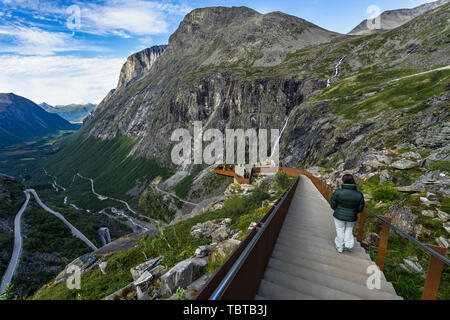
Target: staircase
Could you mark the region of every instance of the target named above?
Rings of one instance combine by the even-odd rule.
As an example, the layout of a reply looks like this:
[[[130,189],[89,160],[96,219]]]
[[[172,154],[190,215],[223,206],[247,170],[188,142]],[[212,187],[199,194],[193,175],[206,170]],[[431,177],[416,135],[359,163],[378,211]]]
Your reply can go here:
[[[367,268],[375,264],[357,241],[352,252],[338,253],[334,246],[335,231],[332,209],[311,181],[306,176],[300,176],[300,180],[265,272],[255,299],[260,300],[314,300],[318,299],[347,300],[402,300],[381,272],[381,289],[368,289],[366,283],[368,278],[373,272],[368,273]]]

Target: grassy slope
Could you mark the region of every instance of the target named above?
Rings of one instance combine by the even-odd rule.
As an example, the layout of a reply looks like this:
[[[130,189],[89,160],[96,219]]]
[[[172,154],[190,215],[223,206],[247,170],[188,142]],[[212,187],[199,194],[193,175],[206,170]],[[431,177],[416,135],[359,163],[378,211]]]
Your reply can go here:
[[[415,275],[398,269],[398,265],[406,258],[412,256],[417,256],[421,265],[427,271],[430,255],[413,243],[392,232],[389,238],[389,244],[386,259],[384,272],[388,281],[392,282],[397,293],[405,299],[412,300],[420,299],[424,284],[425,278],[424,274]],[[437,245],[435,239],[440,236],[449,238],[450,234],[444,229],[441,222],[421,215],[423,208],[418,198],[411,195],[399,193],[393,190],[393,184],[387,183],[379,185],[379,176],[377,175],[360,185],[360,189],[366,194],[372,195],[375,199],[367,202],[367,206],[377,214],[383,215],[390,206],[400,200],[405,200],[404,205],[409,206],[417,217],[416,223],[420,223],[427,229],[431,231],[431,235],[418,238],[421,242]],[[447,300],[450,298],[450,266],[445,266],[441,279],[441,282],[438,293],[438,299]],[[378,220],[369,215],[365,227],[365,233],[370,232],[374,232],[380,235],[381,226]],[[377,257],[378,248],[371,247],[369,250],[372,260],[376,261]],[[444,211],[450,212],[444,199],[440,199],[442,202],[438,208]],[[400,170],[390,171],[392,176],[397,177],[401,174],[406,174]],[[407,175],[412,176],[417,176],[416,169],[409,169]],[[386,204],[381,207],[375,208],[375,205],[380,201]]]
[[[211,240],[206,238],[194,240],[190,234],[190,230],[195,224],[222,218],[232,218],[231,228],[242,233],[242,238],[249,232],[248,227],[251,222],[259,221],[270,207],[258,207],[256,200],[254,205],[241,214],[233,214],[226,208],[207,212],[163,229],[162,234],[148,236],[141,240],[137,246],[131,249],[125,250],[107,257],[108,265],[106,269],[106,275],[102,274],[100,270],[94,270],[83,273],[81,280],[83,284],[80,291],[68,290],[64,284],[54,286],[50,285],[44,286],[42,290],[35,295],[33,299],[47,300],[56,299],[76,299],[79,293],[83,299],[101,299],[126,285],[132,281],[130,268],[159,255],[163,256],[163,263],[167,268],[171,268],[177,263],[192,256],[198,246],[211,244]],[[205,271],[213,272],[220,266],[216,263],[210,262]],[[283,191],[280,187],[277,193],[270,200],[280,197]],[[248,200],[247,204],[253,200]]]
[[[58,183],[64,186],[70,186],[74,175],[78,172],[84,176],[95,180],[95,188],[98,193],[125,200],[133,200],[131,204],[136,204],[138,200],[127,193],[137,185],[146,184],[150,183],[155,177],[162,176],[164,179],[169,177],[172,173],[169,169],[163,168],[153,159],[146,159],[142,157],[128,156],[137,140],[129,138],[123,136],[119,136],[112,140],[105,141],[91,137],[84,141],[80,135],[69,146],[42,163],[50,173],[58,178]],[[91,184],[87,181],[81,183],[77,177],[77,184],[82,184],[86,187],[81,188],[86,196],[89,192]],[[43,181],[46,179],[41,172],[39,175]],[[78,196],[79,200],[83,201],[82,197]]]

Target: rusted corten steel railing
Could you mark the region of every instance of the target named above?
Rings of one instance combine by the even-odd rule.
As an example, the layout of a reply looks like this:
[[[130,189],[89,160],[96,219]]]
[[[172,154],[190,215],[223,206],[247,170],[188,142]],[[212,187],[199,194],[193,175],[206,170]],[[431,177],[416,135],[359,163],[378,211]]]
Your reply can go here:
[[[359,224],[358,228],[357,241],[361,243],[364,235],[364,229],[367,213],[373,216],[381,222],[381,232],[376,264],[382,271],[384,268],[385,260],[387,251],[390,229],[394,230],[401,236],[416,244],[431,255],[422,296],[422,300],[434,300],[436,299],[444,264],[450,265],[450,261],[446,258],[447,250],[446,248],[423,243],[407,234],[395,226],[391,224],[392,218],[377,215],[366,207],[359,217]],[[298,174],[303,174],[309,178],[329,203],[333,192],[333,189],[324,182],[315,177],[305,170],[300,170],[289,168],[280,169],[287,174],[294,176],[298,176]]]
[[[250,184],[253,173],[253,168],[249,176],[249,178],[246,178],[238,176],[233,169],[217,169],[217,168],[214,170],[216,174],[226,176],[235,178],[238,183],[241,184]]]
[[[232,300],[249,300],[255,297],[280,231],[294,194],[298,184],[298,177],[296,180],[277,202],[271,207],[260,221],[257,227],[252,230],[212,276],[205,285],[194,298],[194,300]]]

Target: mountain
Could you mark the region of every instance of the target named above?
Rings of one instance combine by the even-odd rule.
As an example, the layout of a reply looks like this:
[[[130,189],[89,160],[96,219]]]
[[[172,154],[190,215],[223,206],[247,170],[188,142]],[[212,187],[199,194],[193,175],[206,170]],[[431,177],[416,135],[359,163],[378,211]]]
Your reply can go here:
[[[147,48],[134,54],[129,57],[123,66],[120,73],[119,80],[116,90],[120,89],[121,87],[126,86],[130,84],[135,80],[141,77],[144,72],[148,71],[153,64],[160,55],[164,52],[168,45],[160,45],[158,46],[152,46],[151,48]]]
[[[414,8],[410,9],[401,9],[385,11],[381,15],[376,18],[381,18],[381,30],[389,30],[394,29],[423,14],[428,11],[432,10],[449,2],[449,0],[440,0],[433,2],[424,4]],[[368,33],[370,31],[367,25],[369,21],[366,19],[351,31],[348,33],[352,35]]]
[[[60,105],[52,106],[46,103],[42,103],[38,105],[49,113],[53,113],[57,114],[66,120],[72,123],[82,123],[85,117],[96,108],[96,104],[90,104],[92,103],[84,104],[80,104]]]
[[[243,99],[257,99],[263,88],[245,97],[243,92],[250,88],[242,88],[240,81],[229,72],[219,76],[217,70],[244,70],[256,67],[276,66],[291,53],[309,46],[331,41],[340,35],[325,30],[302,19],[277,12],[264,15],[246,7],[215,7],[195,10],[186,16],[175,33],[171,36],[166,50],[156,60],[147,72],[143,73],[142,77],[125,87],[121,85],[104,100],[99,105],[91,117],[86,120],[85,136],[101,137],[111,139],[119,135],[143,137],[139,145],[139,154],[150,156],[160,154],[162,150],[168,148],[167,136],[174,129],[188,123],[198,116],[206,119],[214,108],[213,90],[220,94],[220,101],[227,104],[223,95],[227,90]],[[126,63],[120,75],[133,73],[134,69],[130,63]],[[236,106],[227,105],[220,113],[232,113]],[[286,91],[292,90],[291,80],[286,80],[284,86]],[[221,128],[227,122],[235,120],[231,117],[222,123]],[[287,102],[283,96],[280,104]],[[276,110],[279,106],[274,105],[270,107]],[[259,119],[263,124],[268,119]],[[292,97],[296,92],[288,92]],[[200,79],[204,74],[208,78]],[[236,101],[239,105],[245,101]],[[244,122],[250,119],[240,118]]]
[[[192,132],[194,121],[202,121],[204,129],[217,128],[223,132],[226,128],[286,128],[280,141],[282,162],[292,167],[314,165],[334,166],[337,162],[356,163],[358,155],[374,147],[383,148],[384,144],[394,145],[403,140],[432,132],[446,114],[435,117],[428,108],[425,114],[401,113],[402,108],[423,108],[426,104],[439,109],[445,100],[447,70],[390,83],[395,79],[430,70],[450,64],[446,24],[448,15],[448,4],[430,11],[393,30],[387,32],[363,36],[340,35],[323,29],[302,19],[278,12],[262,14],[245,7],[218,7],[197,9],[188,14],[170,37],[167,48],[139,78],[109,93],[90,116],[86,118],[79,137],[63,151],[49,159],[49,165],[57,176],[69,183],[75,172],[84,172],[88,176],[95,178],[98,185],[119,196],[124,194],[128,197],[154,179],[161,168],[177,170],[171,160],[170,152],[174,144],[169,138],[175,129],[186,128]],[[433,148],[440,148],[444,142],[433,141]],[[415,88],[415,82],[421,80],[424,86]],[[183,169],[194,173],[194,165]],[[424,126],[426,130],[417,132],[413,129]],[[128,172],[119,176],[116,172]]]
[[[12,93],[2,93],[0,96],[0,145],[3,146],[20,142],[47,134],[56,132],[59,130],[73,130],[78,128],[62,118],[58,115],[49,113],[30,100]]]
[[[278,12],[262,14],[245,7],[195,9],[186,16],[170,39],[166,50],[154,60],[151,66],[109,93],[90,116],[85,119],[83,128],[67,147],[47,159],[42,165],[64,185],[71,186],[77,173],[94,180],[71,188],[72,197],[92,194],[94,181],[96,192],[127,201],[137,213],[152,217],[151,201],[159,203],[157,214],[172,201],[169,192],[159,202],[160,189],[175,193],[179,198],[202,204],[209,201],[210,205],[197,210],[179,203],[183,222],[171,224],[156,235],[142,238],[136,247],[103,257],[108,266],[105,274],[92,267],[83,276],[82,297],[88,299],[117,298],[131,299],[137,296],[130,287],[134,271],[152,265],[162,256],[166,269],[193,255],[199,243],[190,231],[201,225],[218,223],[223,214],[232,219],[231,229],[241,226],[245,235],[250,221],[256,221],[263,215],[242,209],[243,216],[228,211],[243,208],[233,200],[249,201],[241,197],[243,190],[215,175],[213,166],[201,165],[178,167],[171,162],[170,155],[173,145],[169,138],[174,129],[185,128],[193,132],[193,121],[202,121],[204,128],[216,128],[223,132],[225,128],[260,129],[284,128],[280,141],[280,160],[288,167],[305,168],[337,188],[344,173],[354,174],[368,206],[377,214],[392,217],[392,223],[424,243],[448,244],[450,235],[445,212],[449,212],[450,112],[448,108],[450,97],[450,35],[448,29],[449,3],[420,15],[399,27],[383,32],[354,36],[332,33],[301,19]],[[403,278],[401,266],[407,256],[421,256],[422,250],[412,253],[410,245],[397,240],[395,260],[389,261],[391,271],[385,273],[388,280]],[[423,279],[407,277],[394,282],[396,292],[406,299],[420,299]],[[45,286],[35,295],[34,299],[76,299],[78,292],[69,290],[63,284]],[[158,299],[159,280],[142,295],[138,299]],[[448,300],[448,271],[443,277],[440,299]],[[122,74],[132,74],[138,64],[128,64]],[[272,182],[257,184],[270,192]],[[213,252],[210,257],[215,265],[219,265]],[[209,265],[207,271],[211,274],[216,270]]]

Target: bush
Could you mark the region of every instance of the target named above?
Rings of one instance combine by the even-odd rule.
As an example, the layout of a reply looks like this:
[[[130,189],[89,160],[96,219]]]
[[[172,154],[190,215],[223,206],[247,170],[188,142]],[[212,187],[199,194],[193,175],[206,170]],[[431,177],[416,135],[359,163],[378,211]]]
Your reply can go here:
[[[263,201],[270,198],[270,195],[263,190],[263,188],[259,187],[258,187],[253,190],[253,192],[247,197],[248,199],[248,203],[249,207],[252,207],[257,208],[261,206],[262,201]]]
[[[290,184],[289,176],[287,174],[283,173],[277,173],[275,177],[275,180],[277,184],[280,189],[284,190],[288,188]]]
[[[139,201],[139,206],[147,213],[149,217],[167,222],[169,222],[174,217],[175,212],[169,208],[169,202],[164,200],[164,196],[158,192],[153,191],[155,190],[151,190],[140,197]]]
[[[244,197],[234,197],[227,199],[224,203],[224,211],[230,214],[240,215],[245,213],[248,209],[248,200]]]
[[[385,182],[387,183],[379,184],[374,187],[372,194],[373,197],[375,201],[392,202],[399,199],[400,197],[399,193],[392,187],[396,186],[391,182]]]

